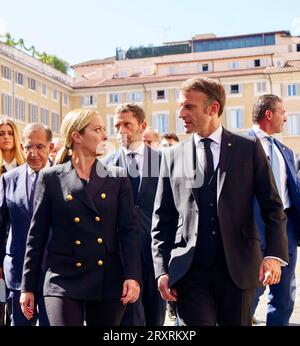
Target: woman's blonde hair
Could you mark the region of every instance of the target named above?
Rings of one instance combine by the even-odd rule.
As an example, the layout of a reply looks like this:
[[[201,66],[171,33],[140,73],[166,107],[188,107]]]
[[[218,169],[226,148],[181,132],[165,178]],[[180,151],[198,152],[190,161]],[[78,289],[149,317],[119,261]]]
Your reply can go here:
[[[100,114],[96,110],[79,108],[71,111],[65,116],[62,122],[60,131],[61,135],[61,139],[63,143],[63,148],[58,152],[55,163],[56,164],[64,163],[66,160],[69,153],[73,146],[72,135],[73,132],[77,132],[82,133],[87,125],[92,121],[94,117],[98,116]]]
[[[11,119],[7,118],[4,118],[0,119],[0,127],[3,125],[9,125],[11,128],[13,132],[14,148],[13,147],[14,153],[14,158],[16,159],[17,165],[21,165],[25,163],[25,160],[24,155],[21,149],[20,138],[20,133],[18,128],[14,122]],[[0,150],[0,167],[2,167],[3,163],[3,159],[2,150]],[[1,170],[0,170],[0,176],[1,174]]]

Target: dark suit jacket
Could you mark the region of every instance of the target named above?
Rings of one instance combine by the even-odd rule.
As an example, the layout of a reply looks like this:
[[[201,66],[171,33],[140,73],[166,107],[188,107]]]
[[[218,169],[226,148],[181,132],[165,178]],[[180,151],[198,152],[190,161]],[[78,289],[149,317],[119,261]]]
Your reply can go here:
[[[149,265],[149,268],[153,268],[151,248],[151,230],[152,216],[155,196],[157,188],[161,157],[161,153],[146,146],[145,145],[143,168],[143,175],[135,205],[135,210],[137,214],[140,231],[140,238],[143,262],[143,265]],[[121,149],[104,160],[104,162],[127,169],[124,151]]]
[[[123,280],[128,279],[141,280],[141,273],[140,256],[138,246],[138,232],[136,219],[133,210],[133,198],[129,180],[125,176],[121,169],[114,167],[104,167],[97,159],[91,171],[90,182],[85,187],[73,167],[71,161],[44,171],[40,176],[36,188],[34,213],[28,236],[22,283],[22,291],[35,292],[42,259],[43,250],[48,242],[48,254],[46,258],[46,274],[44,286],[44,295],[61,296],[85,300],[100,300],[121,299]]]
[[[300,244],[300,191],[299,178],[298,178],[295,164],[294,155],[291,149],[290,149],[274,137],[274,142],[277,147],[282,155],[286,166],[287,180],[287,185],[290,201],[291,199],[291,204],[294,208],[294,215],[297,222],[298,227],[294,227],[297,232],[296,236],[299,244]],[[255,133],[252,129],[249,133],[250,136],[256,137]]]
[[[23,264],[27,235],[29,228],[32,215],[29,205],[26,188],[27,184],[26,179],[27,164],[24,164],[2,175],[0,181],[0,250],[0,266],[3,265],[5,276],[5,280],[8,288],[14,290],[20,290]]]
[[[253,216],[252,200],[255,194],[260,204],[263,218],[265,222],[268,242],[265,256],[276,256],[288,262],[287,240],[285,232],[286,217],[276,189],[274,179],[260,142],[256,140],[235,135],[223,129],[219,165],[217,175],[217,191],[219,223],[227,265],[230,275],[236,286],[242,289],[250,289],[258,286],[258,279],[259,267],[262,259],[260,251],[258,235]],[[196,189],[203,183],[203,174],[197,177],[195,169],[195,147],[192,135],[188,140],[165,152],[163,159],[153,215],[152,247],[156,277],[168,273],[171,287],[184,276],[192,263],[197,237],[200,208]]]

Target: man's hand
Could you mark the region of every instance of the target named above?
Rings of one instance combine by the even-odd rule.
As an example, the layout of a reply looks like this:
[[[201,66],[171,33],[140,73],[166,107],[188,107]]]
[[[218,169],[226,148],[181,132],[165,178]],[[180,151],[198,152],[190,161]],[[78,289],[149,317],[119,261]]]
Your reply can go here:
[[[259,281],[263,283],[264,286],[277,284],[280,282],[281,274],[281,268],[280,261],[276,259],[270,258],[264,258],[260,267],[259,276]]]
[[[138,300],[140,292],[140,287],[139,283],[136,280],[128,279],[124,281],[123,286],[122,298],[121,299],[122,303],[125,305],[128,303],[133,303]]]
[[[167,301],[176,301],[177,299],[177,294],[176,289],[169,289],[169,278],[168,274],[163,274],[165,275],[161,275],[158,279],[158,288],[163,299]]]
[[[21,293],[20,299],[20,303],[22,311],[25,317],[29,320],[33,318],[34,314],[34,300],[35,302],[34,294],[30,292],[23,292],[25,293]]]

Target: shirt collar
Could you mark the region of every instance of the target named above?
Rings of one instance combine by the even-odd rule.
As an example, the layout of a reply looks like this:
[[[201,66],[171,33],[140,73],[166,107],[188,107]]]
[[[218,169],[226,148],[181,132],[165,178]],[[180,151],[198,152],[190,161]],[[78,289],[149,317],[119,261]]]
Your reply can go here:
[[[206,138],[209,138],[215,143],[219,145],[221,144],[222,135],[223,129],[221,125],[219,125],[219,127],[210,135]],[[197,133],[194,133],[194,137],[195,145],[197,146],[201,139],[205,139]]]
[[[145,145],[143,142],[140,146],[133,151],[131,150],[126,149],[128,148],[123,147],[124,152],[125,156],[126,156],[131,153],[135,153],[141,156],[144,156]]]
[[[17,162],[15,158],[9,163],[7,163],[3,158],[2,165],[12,167],[17,167]]]
[[[261,129],[259,126],[255,124],[252,128],[255,133],[256,137],[260,139],[265,138],[271,137],[270,136],[270,135]]]

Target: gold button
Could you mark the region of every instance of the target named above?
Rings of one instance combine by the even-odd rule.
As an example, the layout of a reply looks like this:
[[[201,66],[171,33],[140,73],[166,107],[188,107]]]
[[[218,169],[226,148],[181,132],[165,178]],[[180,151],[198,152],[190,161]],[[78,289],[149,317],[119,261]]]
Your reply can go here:
[[[95,219],[96,222],[100,222],[100,220],[101,220],[99,216],[96,216]]]
[[[101,260],[98,261],[98,266],[103,266],[103,261]]]
[[[76,240],[75,243],[77,246],[81,245],[81,241],[80,240]]]
[[[81,262],[77,262],[76,265],[77,268],[81,268],[82,267],[82,263]]]
[[[73,200],[73,196],[71,195],[67,195],[66,199],[69,201],[72,201]]]
[[[75,217],[74,220],[74,222],[79,223],[80,222],[80,218],[79,217]]]
[[[101,244],[103,243],[103,239],[102,238],[98,238],[97,241],[100,245]]]
[[[105,193],[102,193],[101,196],[102,199],[106,199],[106,197],[107,197]]]

